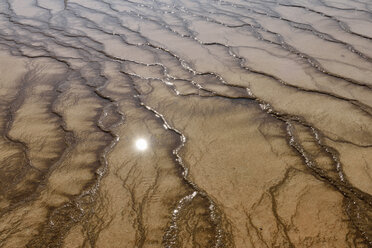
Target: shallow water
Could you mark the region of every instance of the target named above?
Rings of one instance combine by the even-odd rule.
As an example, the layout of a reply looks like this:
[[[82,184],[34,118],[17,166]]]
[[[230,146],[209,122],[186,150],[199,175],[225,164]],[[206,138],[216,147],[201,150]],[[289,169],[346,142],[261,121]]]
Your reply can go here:
[[[372,247],[372,2],[365,0],[351,1],[339,0],[295,1],[211,0],[180,1],[164,0],[125,1],[119,0],[1,0],[0,5],[0,178],[0,247],[308,247]]]

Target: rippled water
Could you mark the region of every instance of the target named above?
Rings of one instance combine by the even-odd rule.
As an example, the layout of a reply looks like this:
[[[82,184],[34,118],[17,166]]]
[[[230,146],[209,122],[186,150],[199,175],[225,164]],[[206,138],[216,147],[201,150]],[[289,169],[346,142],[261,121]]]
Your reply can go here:
[[[245,247],[372,247],[372,2],[368,0],[295,0],[262,1],[246,0],[88,0],[0,0],[0,178],[0,247]]]

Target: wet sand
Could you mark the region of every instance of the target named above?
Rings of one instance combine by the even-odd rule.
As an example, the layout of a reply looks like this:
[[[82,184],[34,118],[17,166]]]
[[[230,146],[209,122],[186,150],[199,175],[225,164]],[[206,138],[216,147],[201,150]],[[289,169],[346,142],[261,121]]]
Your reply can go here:
[[[164,247],[168,248],[319,247],[372,247],[372,5],[368,0],[266,1],[243,0],[197,1],[145,0],[132,1],[106,0],[3,0],[0,6],[0,247],[60,247],[69,248]]]

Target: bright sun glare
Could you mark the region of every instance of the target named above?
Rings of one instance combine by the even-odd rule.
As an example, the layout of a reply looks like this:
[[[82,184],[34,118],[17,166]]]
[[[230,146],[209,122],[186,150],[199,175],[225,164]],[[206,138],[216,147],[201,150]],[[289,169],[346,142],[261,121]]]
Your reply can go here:
[[[138,140],[137,138],[135,145],[136,143],[136,148],[141,151],[143,151],[147,149],[148,145],[147,141],[145,139],[141,138],[139,138]]]

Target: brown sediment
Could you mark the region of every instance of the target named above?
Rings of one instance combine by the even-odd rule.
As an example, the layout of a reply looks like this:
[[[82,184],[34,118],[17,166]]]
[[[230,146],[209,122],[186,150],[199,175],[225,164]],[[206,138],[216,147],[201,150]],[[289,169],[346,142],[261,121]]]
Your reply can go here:
[[[25,3],[18,0],[7,0],[0,4],[0,242],[1,247],[290,247],[372,247],[372,168],[370,163],[372,144],[372,34],[368,26],[371,21],[372,7],[367,1],[256,1],[252,0],[192,1],[96,1],[74,0],[54,1],[36,0]],[[139,140],[147,142],[147,147],[135,147]]]

